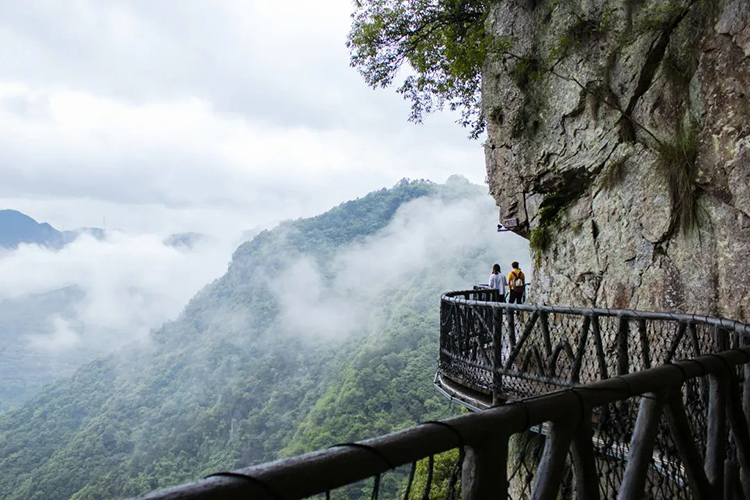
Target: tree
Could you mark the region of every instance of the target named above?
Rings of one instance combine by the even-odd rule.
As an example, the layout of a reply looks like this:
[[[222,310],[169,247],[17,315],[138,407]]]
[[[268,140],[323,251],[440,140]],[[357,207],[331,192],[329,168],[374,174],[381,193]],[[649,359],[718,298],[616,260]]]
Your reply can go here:
[[[425,114],[448,107],[461,112],[460,125],[471,127],[471,137],[476,138],[484,129],[484,118],[481,111],[481,69],[492,42],[484,27],[490,0],[355,0],[355,10],[347,44],[351,54],[351,65],[357,69],[372,88],[391,86],[404,62],[412,69],[396,91],[412,102],[410,121],[421,123]]]

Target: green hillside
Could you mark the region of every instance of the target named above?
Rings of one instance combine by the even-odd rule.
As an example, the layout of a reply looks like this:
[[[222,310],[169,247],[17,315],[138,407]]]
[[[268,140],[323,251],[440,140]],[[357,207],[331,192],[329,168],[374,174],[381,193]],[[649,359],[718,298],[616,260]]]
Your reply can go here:
[[[527,247],[517,238],[492,232],[496,211],[484,189],[456,180],[445,185],[403,181],[391,189],[378,191],[313,218],[287,222],[238,247],[226,274],[206,287],[191,300],[179,318],[152,334],[149,344],[138,344],[81,368],[72,378],[57,382],[21,408],[0,415],[0,497],[8,499],[121,498],[188,481],[219,470],[233,469],[346,441],[376,435],[456,412],[431,387],[437,353],[439,295],[446,289],[462,287],[485,278],[491,264],[500,259],[527,258]]]
[[[0,382],[0,411],[16,407],[34,395],[44,386],[52,381],[73,373],[78,366],[95,358],[94,349],[77,349],[68,356],[50,359],[48,353],[31,348],[29,340],[35,336],[41,338],[57,320],[64,323],[74,321],[76,308],[85,297],[85,292],[77,287],[71,286],[65,288],[18,298],[0,299]]]

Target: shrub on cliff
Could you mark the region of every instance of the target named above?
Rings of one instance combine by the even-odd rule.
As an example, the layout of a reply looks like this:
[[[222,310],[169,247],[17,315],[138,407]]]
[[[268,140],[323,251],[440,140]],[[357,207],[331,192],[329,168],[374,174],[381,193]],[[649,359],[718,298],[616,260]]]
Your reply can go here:
[[[486,0],[412,0],[405,2],[398,0],[360,0],[355,3],[352,26],[347,45],[351,52],[351,65],[357,68],[371,87],[386,87],[392,85],[404,62],[412,69],[396,90],[413,103],[409,121],[421,122],[426,113],[442,109],[447,104],[451,110],[461,110],[461,125],[471,127],[471,136],[475,138],[484,130],[484,118],[481,112],[481,69],[487,53],[497,41],[492,41],[485,31],[484,25],[488,10]]]

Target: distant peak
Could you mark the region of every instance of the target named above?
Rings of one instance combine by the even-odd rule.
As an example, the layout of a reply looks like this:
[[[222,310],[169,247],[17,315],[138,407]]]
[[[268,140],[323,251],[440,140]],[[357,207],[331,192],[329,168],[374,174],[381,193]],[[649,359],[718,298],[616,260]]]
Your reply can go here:
[[[457,184],[466,185],[471,184],[469,180],[465,177],[462,175],[458,174],[454,174],[450,176],[449,176],[445,183],[447,185],[451,185],[451,184],[455,185]]]
[[[40,223],[31,217],[16,210],[8,209],[0,210],[0,247],[11,248],[15,248],[20,244],[35,244],[57,248],[61,247],[63,242],[61,233],[47,223]]]

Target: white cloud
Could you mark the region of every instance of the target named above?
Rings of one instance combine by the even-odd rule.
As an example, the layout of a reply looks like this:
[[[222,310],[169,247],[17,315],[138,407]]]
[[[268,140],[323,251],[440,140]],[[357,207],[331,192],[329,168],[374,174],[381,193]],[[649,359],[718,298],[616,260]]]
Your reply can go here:
[[[429,289],[436,293],[451,290],[469,288],[477,283],[486,283],[492,266],[497,261],[507,273],[511,261],[518,260],[526,271],[529,281],[533,280],[529,259],[528,242],[513,233],[496,233],[497,210],[488,196],[476,195],[470,198],[447,200],[431,197],[419,198],[400,207],[390,224],[382,231],[362,242],[340,250],[333,259],[330,272],[334,273],[330,279],[323,279],[323,273],[311,258],[300,258],[281,274],[294,279],[272,281],[272,287],[281,305],[281,322],[290,332],[303,333],[316,337],[333,337],[359,330],[369,323],[379,297],[398,289]],[[469,269],[455,269],[456,263],[469,263]],[[476,256],[487,257],[486,262]]]
[[[106,349],[143,336],[166,319],[175,317],[197,289],[222,273],[239,235],[247,230],[272,227],[281,220],[313,215],[407,177],[441,181],[458,172],[478,184],[485,178],[482,145],[469,140],[450,114],[431,116],[422,127],[406,122],[410,105],[392,90],[371,90],[350,66],[345,43],[353,7],[350,0],[265,2],[254,0],[183,0],[170,2],[145,0],[37,0],[3,0],[0,29],[0,145],[0,208],[14,208],[61,229],[107,225],[112,237],[104,242],[83,238],[57,252],[28,245],[0,256],[0,299],[53,290],[76,284],[87,294],[72,317],[51,318],[49,333],[30,339],[33,346],[59,352],[91,343]],[[429,260],[440,257],[422,243],[431,239],[452,250],[454,244],[439,225],[428,230],[422,223],[438,223],[431,214],[410,215],[406,208],[391,234],[339,257],[352,283],[369,278],[355,267],[357,258],[369,259],[371,268],[390,280],[411,269],[430,271]],[[219,237],[218,241],[184,254],[161,243],[165,234],[194,230]],[[306,314],[322,327],[335,311],[326,298],[330,292],[312,271],[307,284],[319,311]],[[394,260],[377,263],[379,251]],[[489,197],[479,211],[492,211]],[[361,311],[352,309],[350,321],[356,321]],[[446,214],[445,228],[456,222]],[[477,206],[460,208],[465,216]],[[460,227],[464,237],[477,236]]]
[[[37,350],[52,353],[54,357],[58,353],[77,346],[81,341],[81,337],[70,322],[59,315],[53,315],[50,319],[51,327],[51,332],[47,334],[36,334],[28,335],[28,341],[30,346]]]
[[[276,2],[187,0],[179,2],[39,0],[31,10],[27,2],[8,0],[0,23],[0,43],[8,49],[0,53],[0,161],[0,204],[11,209],[16,200],[33,200],[31,215],[56,225],[83,226],[92,205],[115,205],[107,216],[116,227],[139,232],[158,220],[163,227],[181,220],[173,211],[216,212],[232,227],[251,217],[254,225],[269,225],[288,217],[307,216],[405,177],[442,180],[458,172],[479,183],[484,177],[482,150],[448,115],[431,117],[424,127],[407,123],[408,105],[392,90],[372,91],[349,65],[345,41],[353,8],[349,0]],[[150,220],[119,215],[130,207],[150,207]],[[201,229],[184,225],[170,227],[171,232]]]
[[[137,236],[115,233],[102,242],[84,235],[57,252],[34,245],[22,245],[18,249],[0,254],[0,299],[19,298],[75,286],[84,292],[84,298],[76,305],[72,317],[50,316],[50,332],[29,336],[31,347],[58,352],[82,344],[92,351],[106,352],[132,341],[146,338],[150,330],[167,320],[176,318],[189,299],[202,287],[224,272],[233,248],[229,243],[214,239],[208,240],[191,251],[181,251],[165,245],[155,236]]]

